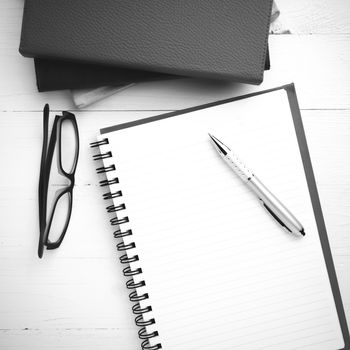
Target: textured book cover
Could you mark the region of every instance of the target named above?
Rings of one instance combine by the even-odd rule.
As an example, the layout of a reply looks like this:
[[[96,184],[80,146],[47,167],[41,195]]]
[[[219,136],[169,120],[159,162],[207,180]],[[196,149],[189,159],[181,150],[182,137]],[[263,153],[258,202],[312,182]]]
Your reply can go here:
[[[187,1],[183,0],[166,2],[158,0],[136,1],[103,0],[103,7],[99,0],[26,0],[24,10],[20,51],[24,56],[63,60],[158,72],[168,74],[217,79],[227,79],[248,83],[259,84],[263,78],[272,0],[237,0],[209,1],[197,0]]]

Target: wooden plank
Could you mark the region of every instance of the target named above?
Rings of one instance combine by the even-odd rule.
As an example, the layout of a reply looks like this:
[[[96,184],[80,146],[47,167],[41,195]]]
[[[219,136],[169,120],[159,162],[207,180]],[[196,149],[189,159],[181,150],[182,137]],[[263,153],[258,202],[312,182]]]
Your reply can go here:
[[[264,83],[259,87],[248,85],[223,82],[208,82],[191,79],[183,79],[175,81],[154,82],[139,84],[90,107],[88,110],[170,110],[179,109],[221,99],[270,87],[293,81],[296,83],[300,105],[304,109],[350,109],[350,35],[320,35],[304,36],[284,35],[278,36],[270,36],[272,70],[266,73]],[[21,57],[15,49],[5,49],[0,47],[0,54],[3,63],[0,67],[0,76],[4,77],[0,82],[0,107],[2,111],[20,110],[40,110],[46,102],[51,102],[55,109],[74,109],[68,91],[37,94],[35,83],[34,70],[31,60]],[[17,76],[22,78],[12,79]]]
[[[18,52],[23,0],[1,0],[0,5],[0,112],[0,156],[3,160],[0,185],[0,240],[1,248],[0,281],[1,291],[0,348],[12,350],[33,348],[68,349],[76,348],[93,349],[137,349],[139,345],[121,270],[117,260],[115,244],[104,208],[94,164],[88,144],[94,137],[97,128],[148,116],[158,112],[131,112],[138,109],[159,110],[173,110],[211,101],[250,91],[254,88],[238,84],[223,84],[186,79],[175,82],[142,84],[93,106],[87,111],[77,113],[82,145],[74,196],[75,200],[72,220],[65,240],[60,250],[48,252],[46,261],[39,261],[36,255],[38,229],[37,216],[37,186],[41,144],[41,109],[46,101],[57,111],[73,108],[68,91],[40,94],[36,91],[34,71],[32,61],[21,57]],[[349,23],[349,0],[298,0],[294,1],[278,0],[282,15],[296,34],[320,33],[329,35],[287,35],[270,37],[272,70],[266,74],[265,83],[261,88],[295,80],[301,107],[305,109],[302,114],[339,281],[347,316],[350,320],[350,244],[349,240],[350,224],[350,166],[349,162],[350,116],[350,108],[350,48]],[[129,110],[130,112],[114,112],[106,110]],[[311,109],[339,109],[321,111]]]
[[[336,33],[346,33],[350,34],[350,22],[349,18],[350,8],[349,0],[296,0],[292,1],[288,0],[275,0],[281,11],[281,21],[291,28],[294,33],[303,34]],[[2,24],[7,22],[3,20],[10,16],[11,21],[16,20],[21,20],[22,16],[23,0],[2,0],[0,3],[0,29]]]
[[[149,116],[151,112],[86,112],[77,113],[81,139],[81,151],[74,197],[74,208],[70,227],[62,247],[56,251],[47,252],[42,262],[36,256],[36,250],[38,234],[37,211],[37,185],[41,143],[41,114],[36,112],[1,112],[0,117],[0,138],[6,147],[0,147],[0,156],[6,166],[1,176],[0,191],[1,232],[0,240],[2,248],[0,270],[1,300],[0,313],[5,316],[0,319],[0,347],[12,350],[32,348],[69,349],[76,347],[109,349],[116,346],[127,350],[136,349],[138,341],[123,276],[117,258],[115,243],[101,196],[103,191],[97,185],[98,181],[88,144],[93,139],[98,127]],[[302,111],[303,119],[321,199],[347,316],[350,317],[350,278],[348,272],[350,268],[350,246],[349,242],[350,220],[348,213],[350,208],[350,160],[348,156],[350,148],[350,111],[318,111]]]
[[[150,116],[153,112],[98,112],[98,118],[94,112],[77,112],[81,138],[81,151],[74,195],[74,208],[71,223],[63,245],[57,251],[45,252],[44,260],[40,261],[36,255],[38,232],[37,205],[37,187],[41,142],[41,114],[36,112],[1,112],[0,117],[0,138],[5,146],[0,149],[0,156],[6,166],[1,176],[0,191],[1,232],[0,240],[2,248],[0,270],[0,280],[2,300],[0,304],[0,313],[7,316],[0,319],[0,344],[7,349],[25,349],[24,343],[30,341],[31,346],[41,339],[53,349],[63,348],[69,344],[86,345],[86,349],[94,349],[99,340],[96,334],[101,334],[101,345],[109,339],[126,349],[132,349],[130,338],[134,328],[123,277],[117,258],[115,243],[101,196],[104,190],[98,187],[99,179],[94,171],[95,163],[91,159],[92,152],[88,146],[99,126]],[[348,233],[350,229],[350,160],[348,156],[350,148],[350,111],[335,110],[329,111],[302,111],[303,119],[335,262],[347,314],[350,318],[350,278],[348,272],[350,268],[350,243]],[[91,344],[85,344],[85,337],[91,337]]]
[[[105,112],[101,114],[82,112],[77,115],[80,132],[81,149],[77,175],[77,184],[74,190],[74,208],[69,230],[61,247],[56,251],[46,252],[42,261],[36,256],[38,237],[37,189],[42,137],[42,113],[32,112],[19,112],[11,113],[1,112],[0,117],[0,138],[1,142],[0,155],[6,165],[1,171],[0,192],[0,243],[1,247],[0,264],[0,292],[1,296],[0,309],[0,348],[9,350],[28,349],[70,349],[74,348],[95,349],[139,349],[139,341],[130,303],[128,299],[128,291],[125,286],[126,279],[122,274],[112,232],[104,206],[101,188],[97,185],[99,180],[94,169],[96,165],[91,158],[92,152],[89,147],[89,142],[94,141],[99,127],[149,116],[150,112]]]
[[[0,139],[3,147],[0,147],[0,156],[6,165],[5,172],[1,172],[1,177],[0,188],[16,188],[19,186],[34,188],[38,179],[38,175],[42,143],[42,111],[36,112],[0,112]],[[80,137],[80,150],[79,165],[76,177],[77,185],[90,184],[94,181],[96,182],[96,177],[91,178],[91,169],[94,164],[88,160],[91,160],[92,151],[89,146],[89,143],[95,141],[100,128],[138,119],[162,113],[162,111],[154,112],[147,111],[145,112],[135,111],[117,112],[113,111],[101,112],[96,112],[82,111],[76,113]],[[55,111],[51,111],[51,124],[55,115]],[[32,170],[26,173],[24,178],[24,172],[27,168]]]
[[[296,0],[292,1],[288,0],[276,0],[277,4],[281,11],[281,19],[285,25],[291,29],[292,33],[303,34],[321,34],[350,33],[350,2],[347,0]]]
[[[183,79],[176,81],[157,82],[140,84],[92,106],[89,110],[171,110],[184,108],[241,94],[287,82],[294,81],[297,85],[301,107],[305,109],[321,108],[326,109],[350,108],[350,35],[272,35],[270,41],[272,70],[265,73],[265,81],[260,87],[231,83],[201,81],[193,79]],[[0,69],[0,110],[7,111],[40,110],[45,102],[51,102],[56,109],[74,109],[69,92],[65,91],[39,94],[36,89],[35,74],[32,60],[21,57],[18,50],[21,26],[22,10],[22,0],[3,0],[0,4],[0,26],[2,34],[0,38],[0,55],[2,62]]]
[[[34,349],[41,350],[54,349],[66,350],[78,349],[93,350],[97,349],[110,350],[122,349],[125,350],[132,350],[141,349],[140,341],[135,334],[136,330],[122,329],[118,328],[112,329],[74,329],[55,328],[51,329],[26,329],[4,330],[0,330],[0,347],[5,350],[11,350]]]

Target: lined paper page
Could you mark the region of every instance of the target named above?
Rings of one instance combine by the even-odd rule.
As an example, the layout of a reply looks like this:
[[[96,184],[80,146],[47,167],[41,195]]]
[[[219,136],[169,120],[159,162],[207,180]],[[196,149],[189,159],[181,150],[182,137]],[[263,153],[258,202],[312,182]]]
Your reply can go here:
[[[122,225],[123,230],[131,228],[134,236],[124,238],[126,243],[134,241],[136,248],[127,252],[131,255],[138,253],[140,260],[131,267],[142,267],[143,274],[134,278],[147,281],[139,293],[147,291],[151,299],[141,302],[141,306],[152,305],[152,310],[146,318],[155,317],[156,325],[148,327],[148,331],[158,330],[160,336],[151,340],[151,345],[161,342],[163,349],[250,349],[285,349],[341,349],[344,344],[323,256],[286,92],[280,89],[274,92],[107,134],[110,143],[101,149],[113,151],[113,160],[105,159],[105,166],[115,162],[116,172],[106,173],[110,179],[117,175],[121,183],[112,186],[112,191],[122,189],[123,199],[115,198],[115,204],[125,203],[129,223]],[[297,237],[284,231],[266,212],[251,192],[222,160],[210,143],[208,132],[225,142],[279,199],[290,209],[303,225],[306,233],[306,237]]]

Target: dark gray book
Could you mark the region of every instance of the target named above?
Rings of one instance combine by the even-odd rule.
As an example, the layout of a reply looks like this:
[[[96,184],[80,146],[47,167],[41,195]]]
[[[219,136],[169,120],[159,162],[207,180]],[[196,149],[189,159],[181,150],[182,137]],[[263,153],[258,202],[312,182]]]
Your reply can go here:
[[[117,67],[112,67],[103,65],[85,64],[80,63],[56,60],[51,60],[35,58],[35,68],[38,91],[42,92],[47,91],[83,88],[94,88],[109,85],[127,85],[140,82],[166,80],[184,78],[180,76],[148,71],[143,71],[131,69],[125,69]],[[265,64],[265,71],[270,69],[269,53],[267,49]]]
[[[99,87],[109,85],[127,85],[139,82],[163,80],[181,78],[180,76],[147,71],[127,69],[102,65],[88,64],[56,60],[51,60],[36,58],[34,61],[38,91],[42,92],[47,91],[70,89],[91,88]]]
[[[135,1],[104,0],[102,7],[99,0],[25,0],[20,50],[23,55],[29,57],[64,60],[74,62],[96,64],[185,76],[189,76],[213,79],[227,79],[248,83],[259,84],[263,78],[272,0],[220,0],[164,1],[159,0]]]

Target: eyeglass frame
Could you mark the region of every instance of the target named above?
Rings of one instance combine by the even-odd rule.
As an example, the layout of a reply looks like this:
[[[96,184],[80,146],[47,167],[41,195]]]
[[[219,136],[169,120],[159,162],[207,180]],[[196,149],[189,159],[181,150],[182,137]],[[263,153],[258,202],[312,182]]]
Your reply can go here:
[[[45,246],[48,250],[57,249],[61,244],[67,231],[71,216],[73,204],[73,190],[75,183],[75,173],[77,166],[79,155],[79,133],[75,115],[64,110],[61,115],[56,115],[54,121],[50,137],[48,138],[49,131],[48,129],[50,108],[48,104],[46,104],[43,111],[43,140],[40,171],[39,182],[39,223],[40,233],[38,251],[39,258],[42,258]],[[69,180],[69,184],[62,189],[56,192],[51,212],[47,221],[47,204],[48,188],[54,151],[58,141],[58,150],[57,154],[58,168],[59,173]],[[75,140],[75,149],[74,160],[70,172],[65,171],[62,162],[62,123],[67,120],[71,122],[74,130]],[[68,194],[69,204],[66,220],[61,233],[57,240],[52,243],[49,239],[49,234],[57,205],[61,197]]]

